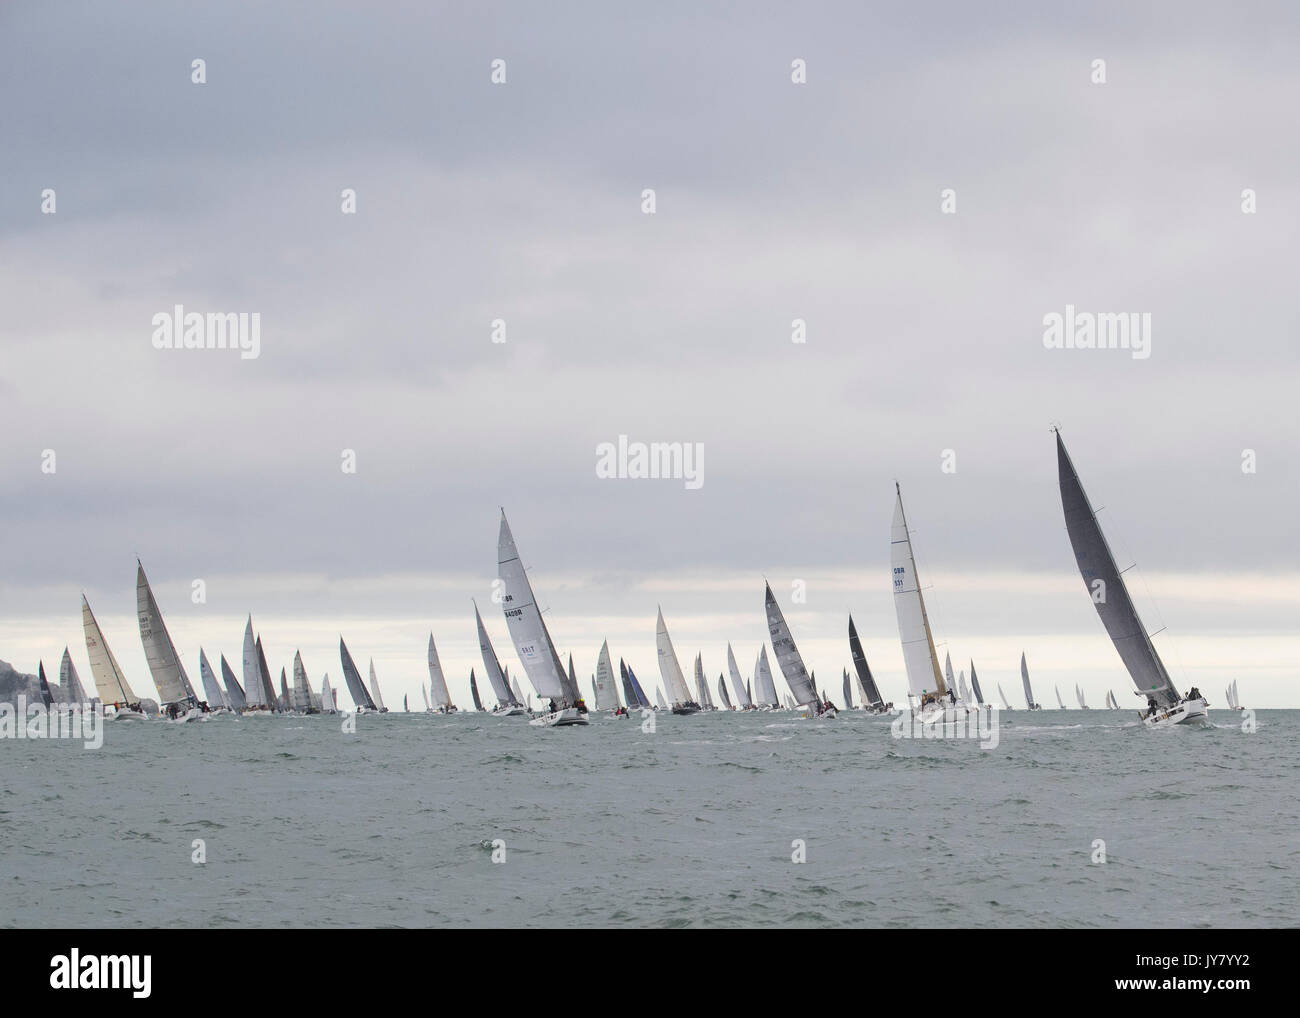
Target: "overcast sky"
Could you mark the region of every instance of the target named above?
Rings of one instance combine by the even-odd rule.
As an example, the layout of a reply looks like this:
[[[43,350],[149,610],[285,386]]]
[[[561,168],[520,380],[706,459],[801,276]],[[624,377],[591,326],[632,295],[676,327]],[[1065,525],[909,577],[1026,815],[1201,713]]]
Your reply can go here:
[[[338,633],[359,661],[373,655],[389,702],[417,693],[430,628],[459,699],[479,658],[469,598],[478,597],[502,658],[519,670],[491,595],[499,508],[504,504],[560,652],[574,652],[584,687],[602,639],[655,684],[654,607],[661,602],[684,667],[699,649],[715,678],[730,640],[747,675],[765,631],[762,578],[770,579],[810,665],[837,690],[851,609],[888,695],[905,690],[887,563],[894,480],[901,482],[941,647],[1011,690],[1022,648],[1041,681],[1129,698],[1129,683],[1079,580],[1061,516],[1051,424],[1057,421],[1129,579],[1177,683],[1197,682],[1218,702],[1234,677],[1248,706],[1296,705],[1300,564],[1297,560],[1297,268],[1300,243],[1300,26],[1292,4],[1039,5],[865,4],[122,4],[0,5],[0,657],[29,672],[68,646],[88,679],[77,593],[85,590],[136,690],[151,691],[134,617],[134,556],[141,557],[194,680],[199,646],[237,661],[245,614],[252,612],[275,672],[301,647],[311,678],[339,676]],[[197,311],[261,313],[261,356],[152,347],[152,316],[178,304]],[[595,446],[618,439],[704,443],[704,483],[598,478]],[[1151,314],[1151,353],[1045,349],[1043,317],[1065,309]],[[356,190],[356,215],[341,213],[343,189]],[[792,320],[807,321],[807,343],[791,342]],[[206,580],[207,603],[191,603],[193,579]],[[793,60],[806,60],[806,85],[791,82]],[[956,191],[956,214],[941,212],[942,190]],[[341,471],[342,450],[356,450],[356,474]]]

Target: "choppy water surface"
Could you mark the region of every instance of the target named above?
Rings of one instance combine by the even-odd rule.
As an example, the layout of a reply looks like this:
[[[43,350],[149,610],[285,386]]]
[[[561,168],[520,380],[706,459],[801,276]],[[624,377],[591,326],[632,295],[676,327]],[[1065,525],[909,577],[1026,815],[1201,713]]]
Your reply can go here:
[[[219,719],[188,725],[111,723],[100,751],[65,742],[0,741],[6,788],[0,791],[0,924],[11,926],[1040,926],[1274,926],[1294,924],[1300,905],[1294,874],[1300,861],[1300,711],[1258,711],[1256,732],[1244,733],[1236,712],[1212,711],[1215,728],[1148,732],[1136,725],[1134,713],[1093,710],[1003,714],[998,748],[984,751],[976,742],[894,740],[887,720],[850,713],[819,723],[784,713],[660,715],[653,735],[638,722],[600,717],[587,728],[537,730],[520,719],[406,714],[361,717],[355,736],[342,733],[339,718]],[[1092,864],[1094,839],[1104,839],[1108,863]],[[806,864],[791,863],[794,840],[806,842]],[[191,862],[195,838],[206,842],[206,864]],[[505,841],[506,863],[492,863],[493,840]]]

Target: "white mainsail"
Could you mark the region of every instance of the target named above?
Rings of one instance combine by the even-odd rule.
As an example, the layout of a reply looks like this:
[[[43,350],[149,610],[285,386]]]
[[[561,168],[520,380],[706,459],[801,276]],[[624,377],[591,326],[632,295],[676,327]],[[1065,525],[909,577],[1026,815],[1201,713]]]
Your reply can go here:
[[[89,701],[67,647],[65,647],[60,667],[60,675],[59,682],[67,702],[75,704],[84,704]]]
[[[323,679],[320,700],[320,708],[323,713],[336,713],[336,708],[334,692],[329,682],[327,674]]]
[[[293,664],[294,668],[292,699],[292,705],[294,709],[304,712],[319,707],[314,695],[302,661],[300,651],[296,651]]]
[[[137,608],[140,634],[150,672],[159,693],[161,707],[174,703],[197,704],[198,700],[170,637],[142,566],[138,560],[137,585]]]
[[[220,659],[222,678],[224,684],[226,700],[234,711],[242,711],[247,705],[244,692],[223,654]]]
[[[83,593],[83,625],[89,660],[100,701],[105,705],[136,703],[137,699],[105,639],[86,598]]]
[[[477,607],[476,601],[472,601],[473,605],[482,658],[489,681],[499,706],[513,706],[514,697],[510,689]]]
[[[518,682],[517,677],[509,677],[507,668],[507,676],[517,704],[522,705],[526,704],[525,696],[521,690]]]
[[[1009,703],[1005,695],[1000,686],[999,682],[997,686],[1002,707],[1005,710],[1011,710]]]
[[[932,634],[921,591],[899,486],[896,483],[896,501],[891,530],[891,554],[892,580],[896,612],[910,692],[918,697],[934,694],[941,696],[947,691],[940,672]]]
[[[246,704],[250,708],[273,708],[274,704],[267,701],[266,693],[260,669],[255,639],[250,614],[247,621],[242,650],[242,664],[243,682]]]
[[[1064,710],[1066,709],[1061,697],[1059,690],[1059,685],[1054,685],[1055,694],[1058,701],[1058,705],[1059,709]]]
[[[369,662],[369,683],[371,694],[377,708],[381,711],[386,710],[382,698],[372,657]]]
[[[220,708],[230,709],[231,705],[228,695],[219,683],[202,647],[201,646],[199,659],[201,680],[209,708],[213,710]]]
[[[770,705],[779,708],[780,704],[776,691],[773,677],[766,652],[765,643],[760,649],[756,662],[754,678],[757,686],[756,697],[756,702]]]
[[[1034,701],[1030,682],[1025,653],[1022,651],[1021,666],[1021,673],[1023,688],[1028,709],[1033,709],[1037,706]]]
[[[656,626],[656,642],[660,671],[669,696],[674,706],[693,702],[668,632],[661,608],[659,607]]]
[[[434,709],[446,708],[452,704],[445,678],[436,649],[432,633],[430,633],[428,645],[428,668],[430,677],[429,690],[429,697]]]
[[[752,703],[747,689],[740,675],[730,643],[728,641],[727,650],[727,664],[732,687],[735,697],[737,707],[741,709],[751,707]]]
[[[614,678],[607,640],[602,643],[598,659],[595,680],[596,708],[600,710],[618,710],[621,705]]]
[[[1086,708],[1086,704],[1083,692],[1080,687],[1076,683],[1076,697],[1080,708]]]
[[[965,670],[959,671],[958,682],[958,694],[963,702],[968,703],[973,702],[970,691],[965,678]]]
[[[661,688],[656,687],[655,693],[656,699],[656,703],[659,709],[664,710],[670,709],[666,705]]]
[[[788,626],[769,584],[765,584],[765,608],[771,642],[780,668],[797,704],[806,706],[820,701],[796,646]]]
[[[512,641],[530,682],[543,700],[554,700],[561,703],[565,700],[566,686],[565,672],[536,602],[503,509],[498,542],[498,575],[504,586],[502,607]]]

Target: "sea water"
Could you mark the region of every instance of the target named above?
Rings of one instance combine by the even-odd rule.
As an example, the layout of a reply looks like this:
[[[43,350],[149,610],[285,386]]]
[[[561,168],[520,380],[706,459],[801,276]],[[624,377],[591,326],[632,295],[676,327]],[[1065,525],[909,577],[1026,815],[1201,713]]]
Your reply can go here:
[[[1245,728],[1237,711],[1213,710],[1211,727],[1146,731],[1133,711],[1002,712],[995,748],[970,739],[895,739],[888,719],[848,712],[821,722],[786,713],[657,714],[653,724],[595,714],[589,727],[546,729],[478,713],[362,715],[348,733],[342,717],[220,718],[189,724],[111,722],[97,751],[69,741],[0,741],[5,787],[0,793],[0,925],[15,927],[636,927],[740,926],[873,927],[1199,927],[1292,925],[1300,911],[1296,871],[1300,858],[1300,712],[1261,710]]]

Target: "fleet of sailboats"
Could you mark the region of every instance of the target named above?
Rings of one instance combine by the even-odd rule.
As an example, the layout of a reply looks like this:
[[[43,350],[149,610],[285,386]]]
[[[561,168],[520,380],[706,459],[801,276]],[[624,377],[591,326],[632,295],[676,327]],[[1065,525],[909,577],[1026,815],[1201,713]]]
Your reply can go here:
[[[834,717],[837,710],[804,662],[770,584],[765,584],[764,606],[770,642],[788,691],[777,692],[765,642],[758,649],[751,680],[741,676],[731,643],[726,644],[726,671],[717,675],[716,692],[705,674],[702,651],[694,656],[694,691],[688,686],[660,607],[656,620],[656,649],[662,683],[650,702],[629,662],[621,658],[616,676],[607,639],[602,642],[590,682],[594,711],[623,718],[630,709],[660,709],[684,716],[704,711],[801,710],[810,717]],[[242,647],[243,685],[221,655],[219,677],[202,646],[197,657],[202,697],[193,687],[141,563],[137,561],[137,618],[145,658],[165,719],[190,722],[221,714],[252,716],[328,714],[338,712],[337,692],[324,675],[319,696],[312,688],[300,652],[294,652],[292,688],[282,666],[278,695],[272,683],[263,645],[248,615]],[[1194,687],[1186,697],[1177,692],[1140,618],[1058,430],[1054,428],[1061,502],[1071,546],[1091,601],[1147,709],[1140,715],[1147,728],[1205,722],[1209,704]],[[572,653],[565,668],[540,610],[503,510],[498,535],[498,572],[504,621],[524,672],[545,707],[539,715],[497,655],[476,601],[474,615],[484,670],[495,704],[486,710],[496,717],[530,716],[532,725],[559,727],[588,724],[588,706],[579,689]],[[900,487],[897,483],[890,539],[892,590],[912,716],[923,721],[952,721],[986,708],[974,662],[955,677],[949,653],[940,669],[931,622],[922,591]],[[82,595],[83,630],[97,698],[112,718],[143,719],[147,714],[113,654],[87,599]],[[848,640],[853,669],[841,668],[843,707],[878,714],[893,713],[869,667],[854,619],[848,616]],[[358,713],[386,712],[373,657],[365,683],[341,635],[338,648],[345,682]],[[429,684],[420,686],[426,712],[456,713],[431,632],[428,643]],[[60,663],[58,701],[89,702],[67,647]],[[1019,666],[1027,710],[1043,709],[1033,696],[1026,655],[1022,652]],[[41,697],[48,707],[55,699],[41,661],[38,667]],[[485,711],[473,668],[468,679],[476,711]],[[1235,679],[1224,690],[1229,708],[1241,710]],[[1078,708],[1088,710],[1084,689],[1075,683]],[[1000,683],[995,683],[1002,710],[1012,710]],[[1107,709],[1120,709],[1112,689],[1104,697]],[[1059,709],[1066,709],[1058,686],[1053,685]]]

